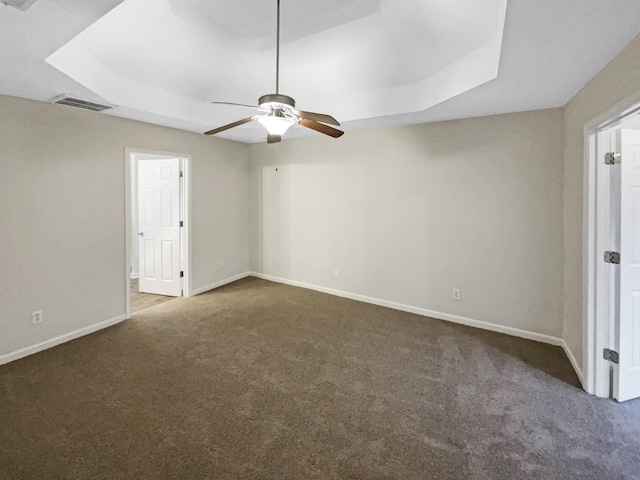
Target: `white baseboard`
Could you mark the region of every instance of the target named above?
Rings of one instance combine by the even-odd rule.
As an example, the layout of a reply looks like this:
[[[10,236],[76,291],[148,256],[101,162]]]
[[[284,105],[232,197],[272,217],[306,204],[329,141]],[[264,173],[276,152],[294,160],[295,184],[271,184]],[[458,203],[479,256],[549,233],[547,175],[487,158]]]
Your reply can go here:
[[[549,344],[556,346],[562,346],[564,342],[561,338],[501,325],[445,313],[430,310],[419,307],[384,300],[334,289],[253,272],[249,275],[259,278],[275,282],[313,290],[341,297],[420,315],[454,323],[496,332]]]
[[[34,345],[20,349],[10,353],[6,354],[0,356],[0,366],[19,359],[39,352],[56,346],[103,329],[112,326],[125,320],[125,315],[121,315],[111,319],[91,325]]]
[[[563,339],[561,345],[570,362],[578,377],[582,386],[584,387],[583,373],[580,365],[572,351]]]
[[[217,288],[236,281],[247,277],[252,274],[249,272],[244,272],[244,273],[219,281],[209,285],[192,290],[191,291],[188,296],[195,296]]]
[[[317,291],[341,297],[420,315],[459,324],[510,335],[562,347],[582,384],[583,378],[582,370],[573,353],[563,339],[543,334],[477,320],[430,310],[343,291],[253,272],[246,272],[194,290],[190,296],[195,296],[244,278],[251,276],[275,282]],[[126,320],[125,314],[101,322],[7,354],[0,355],[0,365],[5,364],[95,332]]]

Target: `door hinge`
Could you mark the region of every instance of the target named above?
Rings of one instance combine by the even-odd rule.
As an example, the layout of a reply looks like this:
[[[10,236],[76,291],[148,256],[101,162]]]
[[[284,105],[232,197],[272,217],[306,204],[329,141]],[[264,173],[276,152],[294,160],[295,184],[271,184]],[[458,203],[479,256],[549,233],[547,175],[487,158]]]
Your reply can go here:
[[[603,358],[606,360],[611,362],[615,364],[619,364],[619,356],[618,352],[615,351],[610,349],[605,348],[603,351]]]
[[[616,264],[620,264],[620,254],[617,252],[610,251],[606,251],[605,253],[604,251],[604,261],[605,263]]]
[[[180,274],[180,278],[183,278],[184,276],[184,271],[181,271]]]
[[[621,162],[621,153],[610,152],[605,154],[605,164],[607,165],[611,165],[620,164]]]
[[[184,222],[182,221],[180,221],[180,225],[178,226],[183,227],[184,227]]]
[[[181,179],[184,175],[183,176],[183,171],[181,171],[179,172],[179,176]]]

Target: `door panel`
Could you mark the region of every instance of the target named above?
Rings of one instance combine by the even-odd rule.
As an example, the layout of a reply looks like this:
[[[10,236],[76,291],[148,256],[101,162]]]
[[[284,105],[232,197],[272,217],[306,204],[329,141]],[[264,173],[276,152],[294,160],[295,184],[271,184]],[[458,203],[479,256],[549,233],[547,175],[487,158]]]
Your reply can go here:
[[[620,229],[619,244],[620,259],[619,272],[619,285],[617,289],[619,310],[617,317],[617,350],[619,354],[619,364],[615,370],[614,387],[614,395],[618,402],[640,397],[640,131],[622,129],[616,132],[617,151],[621,152],[619,200],[619,225]]]
[[[138,179],[139,206],[138,221],[141,238],[140,259],[140,274],[139,287],[141,292],[172,296],[181,296],[182,290],[180,272],[180,206],[179,159],[140,160]]]

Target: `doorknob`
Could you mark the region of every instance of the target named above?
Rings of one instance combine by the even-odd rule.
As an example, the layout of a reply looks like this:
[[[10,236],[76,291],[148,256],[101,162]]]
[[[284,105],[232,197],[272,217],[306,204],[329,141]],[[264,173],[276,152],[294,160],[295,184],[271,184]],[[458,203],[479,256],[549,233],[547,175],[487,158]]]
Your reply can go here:
[[[138,232],[139,237],[140,236],[143,236],[144,234],[144,232]]]

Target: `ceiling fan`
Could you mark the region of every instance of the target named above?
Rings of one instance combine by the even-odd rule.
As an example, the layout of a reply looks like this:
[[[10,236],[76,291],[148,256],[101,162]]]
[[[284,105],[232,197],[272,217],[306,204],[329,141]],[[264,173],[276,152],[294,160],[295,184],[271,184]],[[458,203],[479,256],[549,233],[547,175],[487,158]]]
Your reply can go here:
[[[213,135],[224,131],[256,120],[264,126],[268,133],[267,143],[276,143],[281,141],[283,135],[291,126],[298,124],[334,138],[342,136],[344,132],[328,125],[341,125],[338,121],[330,115],[298,110],[295,107],[295,100],[291,97],[279,93],[279,68],[280,46],[280,0],[277,0],[277,28],[276,51],[276,93],[263,95],[259,98],[257,106],[226,102],[211,102],[216,104],[244,106],[256,109],[259,114],[207,131],[204,135]]]

